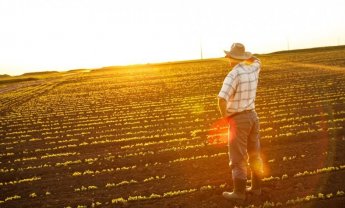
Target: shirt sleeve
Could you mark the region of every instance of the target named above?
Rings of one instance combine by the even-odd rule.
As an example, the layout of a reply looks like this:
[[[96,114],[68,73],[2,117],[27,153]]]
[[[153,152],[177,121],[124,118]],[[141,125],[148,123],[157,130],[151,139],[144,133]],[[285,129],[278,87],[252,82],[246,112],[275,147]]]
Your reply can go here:
[[[218,97],[225,99],[227,101],[229,101],[229,98],[235,93],[238,81],[238,75],[236,70],[231,70],[224,80],[222,87],[218,95]]]

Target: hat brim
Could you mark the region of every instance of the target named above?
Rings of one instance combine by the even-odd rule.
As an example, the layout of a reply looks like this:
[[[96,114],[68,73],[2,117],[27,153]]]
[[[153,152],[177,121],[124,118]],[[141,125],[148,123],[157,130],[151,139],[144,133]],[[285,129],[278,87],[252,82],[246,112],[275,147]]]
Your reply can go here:
[[[251,52],[246,52],[242,55],[233,54],[231,51],[228,51],[224,50],[224,52],[226,55],[227,56],[228,56],[235,59],[244,60],[251,58],[253,56]]]

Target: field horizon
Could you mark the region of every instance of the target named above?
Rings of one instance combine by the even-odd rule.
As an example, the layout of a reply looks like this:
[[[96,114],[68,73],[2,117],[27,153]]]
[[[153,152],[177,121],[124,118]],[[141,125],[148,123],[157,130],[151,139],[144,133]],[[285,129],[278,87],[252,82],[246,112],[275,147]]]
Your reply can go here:
[[[14,77],[0,76],[0,192],[0,207],[52,207],[75,208],[96,207],[219,208],[236,206],[222,197],[222,192],[233,189],[227,153],[227,126],[221,124],[217,104],[217,94],[227,73],[231,70],[225,58],[208,59],[126,66],[112,66],[95,69],[77,69],[64,72],[34,72]],[[284,51],[258,55],[263,64],[260,76],[256,102],[256,111],[260,119],[260,132],[265,172],[263,183],[263,193],[260,197],[248,195],[243,207],[291,207],[295,208],[344,207],[345,201],[345,46],[319,48]]]
[[[24,73],[20,75],[16,75],[0,74],[0,80],[3,78],[11,78],[18,77],[27,76],[34,75],[32,76],[40,75],[58,73],[66,73],[82,71],[90,71],[103,69],[116,68],[126,68],[141,67],[145,66],[162,65],[171,64],[186,63],[195,62],[206,61],[210,61],[222,58],[224,57],[220,57],[218,58],[207,58],[199,59],[183,60],[171,61],[161,62],[134,64],[122,65],[118,65],[106,66],[99,68],[87,68],[71,69],[56,71],[56,70],[34,71]],[[256,56],[265,56],[275,54],[285,54],[289,53],[306,52],[311,52],[332,50],[336,50],[340,49],[345,48],[345,45],[338,45],[334,46],[326,46],[318,47],[306,48],[296,49],[286,50],[276,51],[268,53],[262,54],[253,54]]]

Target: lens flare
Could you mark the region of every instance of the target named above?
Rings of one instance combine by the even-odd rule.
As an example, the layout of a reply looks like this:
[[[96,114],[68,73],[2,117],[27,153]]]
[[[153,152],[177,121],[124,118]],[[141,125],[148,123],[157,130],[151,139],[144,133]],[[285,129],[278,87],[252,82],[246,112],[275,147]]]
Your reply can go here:
[[[229,139],[234,138],[236,135],[236,124],[233,119],[229,118],[227,119],[221,118],[223,119],[219,119],[214,122],[211,127],[208,134],[208,142],[209,144],[218,145],[227,145]],[[231,129],[231,131],[228,130]]]

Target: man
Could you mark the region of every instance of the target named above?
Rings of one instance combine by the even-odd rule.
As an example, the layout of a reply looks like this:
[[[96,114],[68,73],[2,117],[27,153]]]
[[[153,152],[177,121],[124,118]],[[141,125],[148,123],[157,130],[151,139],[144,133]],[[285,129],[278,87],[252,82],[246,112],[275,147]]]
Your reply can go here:
[[[255,100],[259,74],[261,67],[261,63],[259,59],[253,56],[250,52],[246,52],[243,44],[239,43],[234,43],[231,47],[231,51],[224,51],[226,56],[230,61],[230,66],[233,67],[224,80],[223,85],[218,95],[218,104],[222,119],[226,120],[229,125],[229,130],[228,143],[230,166],[232,170],[232,177],[234,188],[233,192],[224,192],[223,196],[228,199],[237,202],[244,202],[246,195],[246,191],[256,195],[261,195],[261,181],[263,170],[262,160],[260,154],[259,121],[255,109]],[[247,170],[247,164],[248,157],[251,170],[251,187],[246,190]]]

